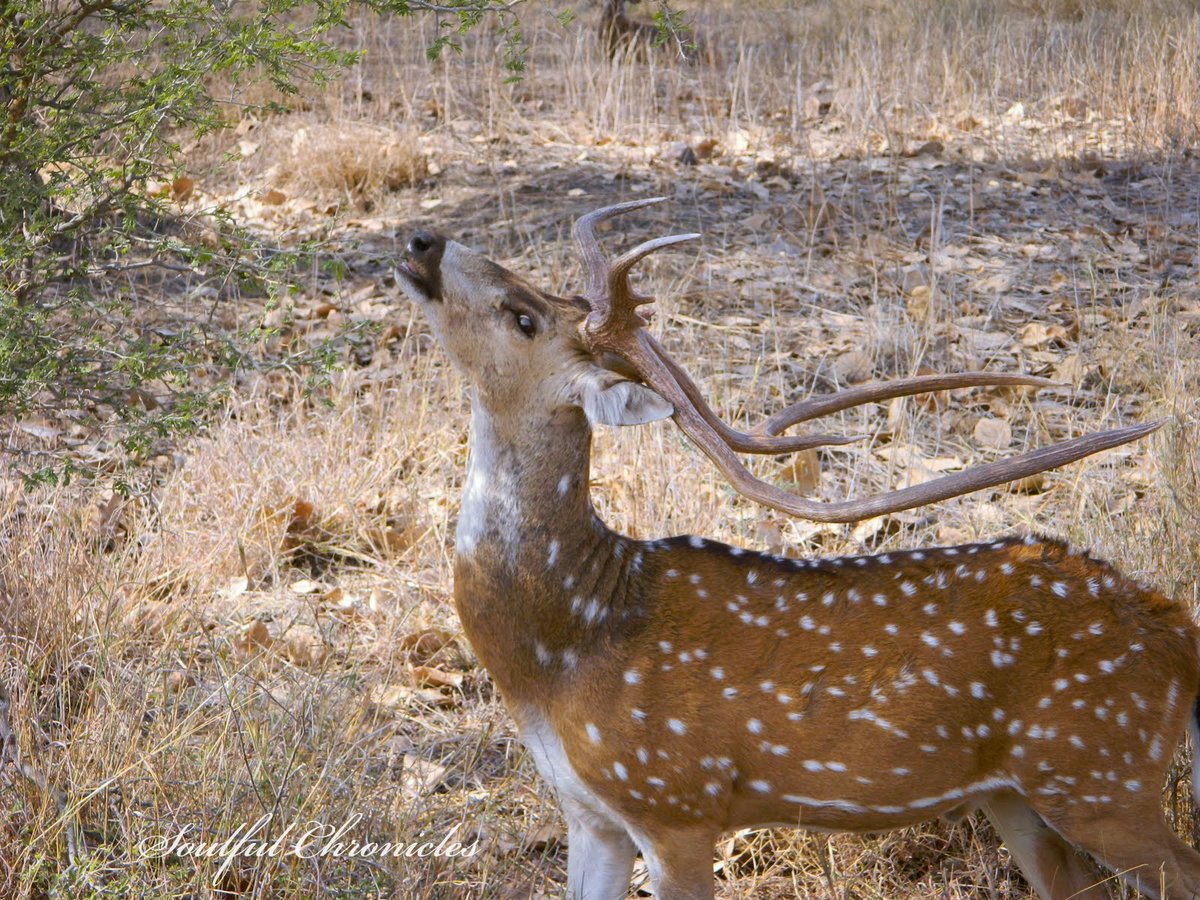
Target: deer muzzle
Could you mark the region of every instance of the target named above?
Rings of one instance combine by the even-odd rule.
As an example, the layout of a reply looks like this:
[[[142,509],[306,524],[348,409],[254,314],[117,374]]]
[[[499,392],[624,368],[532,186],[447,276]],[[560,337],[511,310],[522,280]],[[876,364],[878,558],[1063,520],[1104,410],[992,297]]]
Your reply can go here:
[[[447,242],[443,236],[427,231],[419,231],[412,235],[406,245],[403,258],[396,270],[397,282],[405,293],[414,299],[428,301],[441,299],[441,261]]]

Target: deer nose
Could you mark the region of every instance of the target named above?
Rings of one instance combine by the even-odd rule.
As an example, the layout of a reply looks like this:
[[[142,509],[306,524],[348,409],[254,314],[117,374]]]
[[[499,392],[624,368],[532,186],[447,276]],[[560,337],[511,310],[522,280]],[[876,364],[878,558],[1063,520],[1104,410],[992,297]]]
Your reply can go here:
[[[405,247],[404,258],[396,270],[406,278],[408,283],[417,288],[426,299],[441,300],[441,264],[447,241],[441,235],[425,230],[419,230],[410,237]]]
[[[409,259],[426,267],[436,266],[440,259],[446,243],[445,238],[431,232],[421,230],[411,236],[406,246],[406,253]]]

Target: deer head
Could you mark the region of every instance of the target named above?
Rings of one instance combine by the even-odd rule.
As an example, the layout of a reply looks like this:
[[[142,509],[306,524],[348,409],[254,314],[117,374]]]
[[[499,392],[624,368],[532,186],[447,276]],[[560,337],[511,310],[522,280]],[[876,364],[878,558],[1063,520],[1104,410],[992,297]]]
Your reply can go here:
[[[512,273],[461,244],[425,231],[410,238],[397,280],[405,294],[424,309],[441,344],[470,383],[482,403],[499,411],[509,411],[531,423],[582,413],[590,422],[611,425],[637,425],[665,418],[673,413],[670,404],[651,390],[612,369],[620,364],[589,349],[580,330],[589,308],[581,298],[561,298],[532,286]]]

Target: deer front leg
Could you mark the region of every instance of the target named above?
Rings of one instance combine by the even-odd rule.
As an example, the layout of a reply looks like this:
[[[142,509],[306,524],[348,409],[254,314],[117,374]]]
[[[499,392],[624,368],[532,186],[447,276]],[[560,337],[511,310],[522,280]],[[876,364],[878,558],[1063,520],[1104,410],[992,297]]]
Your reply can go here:
[[[623,829],[582,810],[564,808],[568,826],[568,881],[567,900],[624,900],[628,895],[636,846]]]

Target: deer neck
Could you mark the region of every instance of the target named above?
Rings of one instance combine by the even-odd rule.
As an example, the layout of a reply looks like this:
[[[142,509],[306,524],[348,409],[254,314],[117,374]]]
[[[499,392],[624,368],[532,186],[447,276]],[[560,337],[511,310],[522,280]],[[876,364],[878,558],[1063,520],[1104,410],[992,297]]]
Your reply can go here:
[[[583,662],[598,639],[629,621],[631,564],[636,557],[632,541],[608,529],[593,511],[588,491],[591,433],[587,419],[577,410],[560,411],[539,422],[511,422],[476,398],[473,407],[468,472],[456,535],[455,598],[467,637],[505,695],[518,701],[535,700],[522,694],[544,692],[557,674],[568,678]]]
[[[456,535],[456,556],[481,559],[485,565],[529,573],[540,567],[554,568],[565,545],[588,541],[605,529],[593,512],[588,493],[591,432],[584,416],[568,410],[550,416],[546,421],[531,423],[526,417],[516,424],[490,411],[481,400],[473,400],[468,471]]]

